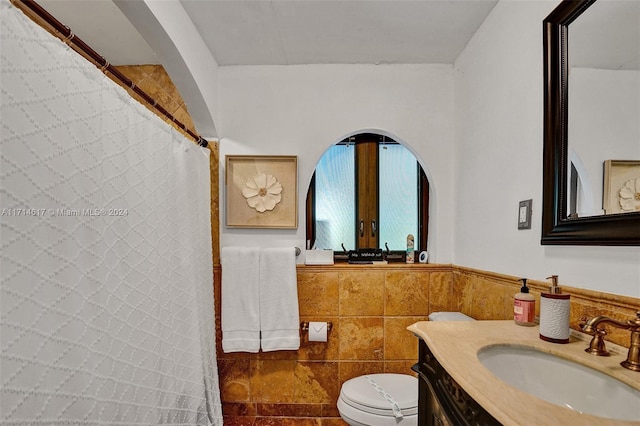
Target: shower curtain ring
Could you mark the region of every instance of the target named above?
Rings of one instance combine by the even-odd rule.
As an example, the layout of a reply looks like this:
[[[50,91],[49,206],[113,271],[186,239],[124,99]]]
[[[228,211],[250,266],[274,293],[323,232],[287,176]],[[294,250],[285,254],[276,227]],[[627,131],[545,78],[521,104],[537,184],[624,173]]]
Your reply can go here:
[[[65,27],[69,32],[69,33],[63,40],[63,42],[68,43],[75,37],[75,34],[73,32],[69,27],[65,25]]]
[[[110,64],[109,62],[105,60],[105,61],[104,65],[99,68],[100,70],[100,71],[104,72],[109,68]]]

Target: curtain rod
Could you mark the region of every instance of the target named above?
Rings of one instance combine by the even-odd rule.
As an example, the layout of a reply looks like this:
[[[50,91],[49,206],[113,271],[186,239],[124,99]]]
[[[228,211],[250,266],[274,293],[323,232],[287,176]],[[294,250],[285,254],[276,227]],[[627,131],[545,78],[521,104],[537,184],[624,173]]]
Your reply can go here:
[[[197,144],[202,147],[208,147],[208,141],[195,133],[178,120],[153,98],[144,91],[138,87],[128,78],[88,45],[79,37],[74,34],[70,28],[59,21],[45,9],[33,0],[11,0],[12,4],[21,10],[34,20],[34,15],[37,20],[42,20],[57,33],[55,35],[83,56],[92,62],[104,73],[108,72],[114,76],[118,81],[141,97],[146,102],[161,114],[176,125],[194,139]]]

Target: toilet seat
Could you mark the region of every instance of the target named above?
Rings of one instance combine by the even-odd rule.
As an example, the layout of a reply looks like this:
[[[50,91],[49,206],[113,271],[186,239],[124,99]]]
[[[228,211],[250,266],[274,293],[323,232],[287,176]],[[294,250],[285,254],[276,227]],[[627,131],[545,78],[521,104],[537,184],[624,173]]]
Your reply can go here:
[[[379,426],[390,425],[417,425],[418,399],[418,381],[416,377],[404,374],[386,374],[373,374],[357,377],[346,381],[342,386],[338,403],[338,408],[344,419],[353,421],[357,425]],[[402,414],[402,417],[395,417],[394,412],[394,402]]]

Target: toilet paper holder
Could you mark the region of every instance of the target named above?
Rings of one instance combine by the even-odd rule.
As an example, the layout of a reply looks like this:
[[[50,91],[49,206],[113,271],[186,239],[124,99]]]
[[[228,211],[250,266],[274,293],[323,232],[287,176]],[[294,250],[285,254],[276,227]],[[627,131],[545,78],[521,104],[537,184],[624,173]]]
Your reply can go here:
[[[304,332],[308,332],[309,328],[309,323],[308,321],[304,321],[300,323],[301,330]],[[331,321],[328,321],[327,324],[327,332],[331,331],[333,325]]]

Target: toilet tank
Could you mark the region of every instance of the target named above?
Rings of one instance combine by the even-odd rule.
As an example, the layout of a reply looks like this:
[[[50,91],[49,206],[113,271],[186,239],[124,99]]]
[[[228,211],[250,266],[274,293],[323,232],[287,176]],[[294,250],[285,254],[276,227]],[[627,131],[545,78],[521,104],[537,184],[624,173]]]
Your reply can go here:
[[[430,321],[474,321],[474,319],[460,312],[433,312],[428,317]]]

